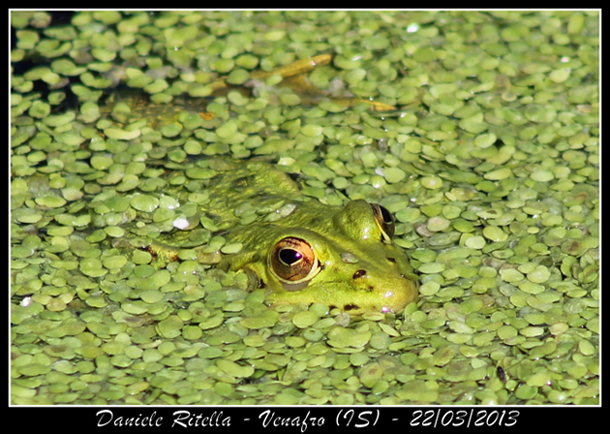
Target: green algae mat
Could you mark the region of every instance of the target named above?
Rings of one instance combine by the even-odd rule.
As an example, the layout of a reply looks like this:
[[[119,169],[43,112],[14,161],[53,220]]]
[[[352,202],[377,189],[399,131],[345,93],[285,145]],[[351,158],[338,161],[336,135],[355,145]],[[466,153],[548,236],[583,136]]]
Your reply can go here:
[[[11,158],[10,215],[11,239],[11,367],[10,402],[14,405],[247,405],[600,404],[599,321],[599,11],[530,12],[502,11],[275,12],[98,12],[54,13],[11,10]],[[371,312],[354,317],[329,304],[267,306],[265,288],[250,290],[246,273],[216,267],[219,258],[239,252],[241,246],[226,239],[203,210],[211,195],[207,188],[218,157],[239,161],[262,160],[297,179],[302,195],[336,207],[360,198],[381,205],[395,216],[394,243],[407,254],[420,283],[418,300],[395,313]],[[203,246],[198,256],[185,247],[176,260],[160,265],[146,244],[179,220],[195,228],[190,233]],[[282,209],[251,203],[234,212],[245,222]],[[311,66],[289,77],[301,61]],[[143,97],[143,105],[130,97],[134,92]]]

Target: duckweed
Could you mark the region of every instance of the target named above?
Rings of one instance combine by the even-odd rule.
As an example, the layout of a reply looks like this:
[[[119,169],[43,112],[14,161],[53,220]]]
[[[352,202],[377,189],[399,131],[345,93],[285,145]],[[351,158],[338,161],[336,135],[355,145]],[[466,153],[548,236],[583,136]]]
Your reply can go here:
[[[222,405],[593,404],[599,403],[599,12],[439,11],[239,12],[62,12],[67,21],[60,25],[54,12],[10,11],[14,37],[11,58],[11,403],[15,405],[92,404]],[[218,171],[208,161],[220,155],[240,160],[264,159],[297,178],[310,198],[339,206],[348,199],[364,199],[386,206],[396,217],[395,243],[406,250],[421,282],[419,300],[395,315],[369,314],[353,319],[330,306],[266,306],[264,289],[248,292],[248,275],[215,267],[222,257],[240,252],[243,246],[219,235],[220,220],[205,213],[209,184]],[[260,71],[267,72],[308,54],[333,53],[331,62],[306,74],[311,85],[329,92],[329,98],[312,99],[299,87],[285,87],[279,74],[251,80]],[[189,243],[161,267],[151,244],[182,223]],[[260,210],[255,204],[238,212],[243,225],[262,214],[271,222],[294,210],[279,203]],[[131,90],[148,96],[152,111],[128,103]],[[155,116],[155,107],[178,104],[181,110],[170,117]],[[361,104],[345,104],[342,91],[361,97]],[[112,94],[120,100],[112,107],[106,103]],[[228,84],[231,89],[215,96],[215,90]],[[380,113],[390,104],[397,110]]]

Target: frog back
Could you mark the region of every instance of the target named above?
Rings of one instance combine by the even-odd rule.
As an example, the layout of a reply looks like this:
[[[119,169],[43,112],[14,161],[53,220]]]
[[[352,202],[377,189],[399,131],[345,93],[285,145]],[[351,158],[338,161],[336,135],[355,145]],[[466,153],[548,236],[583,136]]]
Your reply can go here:
[[[210,165],[219,173],[210,180],[208,187],[209,201],[205,208],[205,212],[218,223],[219,229],[229,229],[239,225],[242,215],[248,209],[254,209],[260,215],[266,214],[288,202],[302,202],[306,200],[296,183],[285,173],[262,161],[235,162],[231,160],[219,160]]]

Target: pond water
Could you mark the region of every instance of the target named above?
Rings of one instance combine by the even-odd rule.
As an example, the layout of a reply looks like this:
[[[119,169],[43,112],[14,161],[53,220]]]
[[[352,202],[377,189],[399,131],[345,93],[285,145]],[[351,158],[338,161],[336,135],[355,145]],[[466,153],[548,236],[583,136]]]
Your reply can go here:
[[[599,15],[598,11],[532,12],[420,11],[100,12],[53,13],[12,10],[11,145],[11,403],[16,405],[57,404],[269,405],[546,404],[599,404]],[[305,197],[336,207],[359,198],[382,205],[395,216],[394,243],[406,252],[421,284],[418,300],[397,313],[352,316],[328,304],[266,306],[264,288],[251,291],[246,273],[216,268],[214,256],[235,254],[241,248],[216,230],[214,221],[203,213],[216,157],[240,160],[262,159],[295,179]],[[204,247],[206,262],[185,248],[178,260],[160,267],[151,252],[125,240],[150,240],[169,229],[178,216],[189,221]],[[282,68],[321,54],[329,59],[290,80]],[[252,203],[239,211],[246,222],[276,208],[261,210]],[[141,112],[127,96],[134,92],[147,97]]]

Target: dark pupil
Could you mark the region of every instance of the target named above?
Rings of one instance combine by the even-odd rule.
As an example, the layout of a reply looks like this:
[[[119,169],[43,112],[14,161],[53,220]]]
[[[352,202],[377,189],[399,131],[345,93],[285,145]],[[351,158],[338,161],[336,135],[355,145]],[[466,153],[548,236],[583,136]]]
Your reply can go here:
[[[295,250],[291,249],[282,249],[279,253],[279,259],[284,263],[288,265],[291,265],[298,261],[302,258],[302,254]]]

